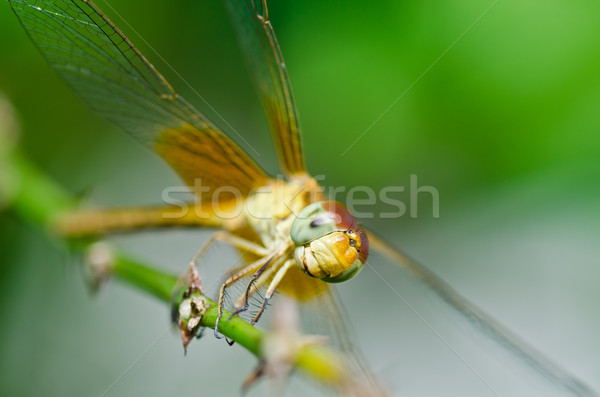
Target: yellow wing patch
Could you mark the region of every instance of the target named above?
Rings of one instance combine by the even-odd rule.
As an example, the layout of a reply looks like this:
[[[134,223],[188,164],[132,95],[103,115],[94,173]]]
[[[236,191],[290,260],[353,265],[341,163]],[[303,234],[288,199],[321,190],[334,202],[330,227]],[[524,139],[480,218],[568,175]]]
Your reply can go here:
[[[240,198],[247,196],[252,189],[266,184],[268,179],[267,174],[234,143],[228,138],[222,134],[207,128],[200,130],[190,124],[186,124],[180,128],[164,130],[157,139],[154,148],[156,152],[162,156],[203,201],[210,201],[214,202]]]

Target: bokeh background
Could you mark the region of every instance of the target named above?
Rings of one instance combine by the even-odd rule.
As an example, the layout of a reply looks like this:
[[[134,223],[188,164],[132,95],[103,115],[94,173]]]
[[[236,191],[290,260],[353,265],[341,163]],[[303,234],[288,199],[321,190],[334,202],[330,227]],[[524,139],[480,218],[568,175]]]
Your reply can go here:
[[[387,186],[408,186],[410,174],[418,175],[419,184],[434,186],[440,192],[440,218],[434,218],[426,195],[420,203],[418,218],[362,220],[448,280],[453,286],[552,359],[600,390],[600,132],[600,4],[590,1],[499,0],[480,18],[493,1],[303,1],[271,1],[271,18],[285,56],[300,115],[307,161],[313,175],[326,175],[325,186],[368,186],[377,190]],[[142,353],[146,353],[105,395],[109,396],[194,394],[239,395],[239,385],[255,363],[250,354],[208,337],[193,345],[185,358],[176,333],[168,331],[168,311],[163,305],[124,286],[111,284],[96,297],[89,297],[76,264],[33,227],[6,210],[0,214],[0,386],[1,395],[100,396]],[[392,395],[495,395],[562,395],[559,390],[541,381],[455,317],[386,260],[372,256],[369,269],[339,289],[357,334],[356,341]],[[15,107],[21,131],[20,146],[31,160],[74,195],[83,195],[87,204],[107,206],[159,203],[163,188],[180,184],[174,174],[154,155],[87,109],[45,64],[20,27],[7,2],[0,3],[0,90]],[[150,3],[139,0],[111,2],[120,17],[102,1],[97,2],[186,98],[217,120],[190,85],[261,154],[255,159],[271,173],[278,172],[266,124],[221,2],[176,0]],[[165,233],[146,233],[112,239],[135,255],[179,273],[207,236],[206,232],[172,231]],[[323,391],[295,377],[288,395],[311,395]],[[226,266],[233,253],[222,247],[212,255]],[[384,284],[378,273],[394,286],[402,298]],[[368,132],[343,156],[343,152],[369,128]],[[262,395],[266,390],[259,386],[249,395]]]

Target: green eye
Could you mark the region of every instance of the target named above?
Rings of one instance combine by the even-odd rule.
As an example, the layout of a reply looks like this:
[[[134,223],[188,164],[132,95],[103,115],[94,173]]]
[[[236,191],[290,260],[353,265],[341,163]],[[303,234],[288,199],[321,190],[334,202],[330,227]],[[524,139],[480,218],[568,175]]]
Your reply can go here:
[[[315,203],[309,205],[300,211],[297,216],[292,225],[290,233],[291,238],[297,246],[306,244],[332,232],[338,231],[355,230],[357,226],[354,218],[344,205],[335,201],[324,201]]]
[[[334,218],[321,206],[321,202],[317,202],[309,205],[299,212],[291,227],[290,236],[293,242],[298,246],[307,244],[323,236],[338,230]]]

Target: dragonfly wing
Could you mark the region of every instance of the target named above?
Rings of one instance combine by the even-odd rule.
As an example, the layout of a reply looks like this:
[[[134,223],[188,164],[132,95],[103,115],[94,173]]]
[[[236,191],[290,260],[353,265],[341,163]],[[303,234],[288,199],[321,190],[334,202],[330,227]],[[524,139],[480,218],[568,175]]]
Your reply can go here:
[[[285,64],[275,35],[268,17],[266,0],[226,0],[227,5],[249,70],[262,102],[274,139],[282,169],[287,176],[304,173],[305,169],[300,139],[298,121],[291,88]]]
[[[385,394],[372,372],[365,357],[353,341],[357,339],[344,307],[334,288],[320,280],[312,279],[315,283],[323,284],[314,289],[320,291],[309,300],[300,302],[303,323],[307,328],[305,332],[326,336],[330,345],[342,352],[350,368],[356,375],[356,383],[365,388],[358,395],[381,396]]]
[[[204,199],[210,198],[217,188],[223,186],[233,186],[245,196],[253,187],[263,185],[268,177],[245,152],[221,132],[205,117],[179,96],[165,79],[131,42],[91,1],[43,0],[30,1],[10,0],[11,7],[32,40],[50,64],[71,87],[82,98],[96,111],[160,154],[178,173],[189,186],[197,188],[197,180],[210,189],[195,189],[196,193]]]
[[[446,304],[484,334],[544,378],[561,387],[572,395],[579,396],[597,396],[597,393],[536,350],[520,338],[500,324],[475,305],[463,297],[447,283],[434,273],[385,241],[372,232],[368,230],[369,247],[380,253],[403,268],[416,279],[422,283]]]

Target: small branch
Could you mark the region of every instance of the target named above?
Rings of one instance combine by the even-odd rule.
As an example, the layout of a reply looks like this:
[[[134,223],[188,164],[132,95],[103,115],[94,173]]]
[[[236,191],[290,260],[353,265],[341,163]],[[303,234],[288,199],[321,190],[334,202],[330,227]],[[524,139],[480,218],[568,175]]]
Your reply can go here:
[[[8,168],[14,181],[15,189],[13,193],[11,202],[13,210],[17,213],[24,219],[38,226],[47,231],[50,227],[52,220],[62,212],[66,212],[75,208],[75,201],[70,198],[68,194],[41,172],[19,152],[15,151],[5,158],[6,163],[0,165]]]
[[[116,258],[114,266],[113,273],[116,278],[136,287],[156,297],[162,301],[168,303],[172,296],[174,288],[177,282],[177,278],[173,275],[142,265],[127,257],[121,255]]]

